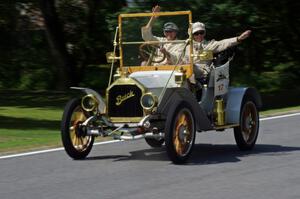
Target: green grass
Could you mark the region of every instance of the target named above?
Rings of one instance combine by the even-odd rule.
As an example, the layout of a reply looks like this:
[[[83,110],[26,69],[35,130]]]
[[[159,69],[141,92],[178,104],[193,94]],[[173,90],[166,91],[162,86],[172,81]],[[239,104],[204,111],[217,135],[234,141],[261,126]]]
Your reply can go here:
[[[78,97],[82,94],[80,92],[74,93],[55,92],[43,91],[32,91],[28,92],[22,91],[0,91],[0,154],[6,154],[29,151],[39,149],[58,147],[62,146],[60,135],[60,125],[64,107],[68,100],[75,96]],[[97,138],[97,141],[106,140],[110,138]]]
[[[273,109],[260,112],[260,115],[264,117],[270,116],[283,114],[296,112],[300,112],[300,106],[295,106],[291,107],[277,109]]]
[[[0,154],[12,153],[19,152],[27,151],[31,150],[38,149],[48,148],[61,146],[60,135],[58,131],[40,130],[21,130],[7,129],[1,128],[0,131]]]
[[[55,92],[41,91],[37,92],[11,91],[0,91],[0,154],[20,152],[32,150],[62,146],[60,136],[60,122],[65,104],[73,95],[73,93]]]
[[[63,109],[51,108],[31,108],[27,107],[5,106],[0,106],[0,153],[25,151],[32,149],[54,147],[61,146],[60,135],[59,128],[60,130],[60,122]]]
[[[35,108],[21,107],[17,107],[1,106],[0,109],[0,115],[3,116],[17,118],[26,118],[34,120],[37,120],[37,118],[41,118],[43,120],[47,120],[51,121],[56,120],[60,120],[63,111],[62,109],[54,108]]]
[[[67,101],[74,96],[74,93],[51,92],[43,91],[35,92],[13,91],[0,91],[0,154],[5,154],[28,151],[32,150],[50,148],[62,146],[60,135],[60,123],[64,107]],[[289,113],[295,111],[300,111],[300,106],[293,106],[295,107],[284,108],[264,111],[260,113],[263,116],[267,116],[285,113]],[[98,138],[97,142],[103,140],[103,138]],[[79,96],[77,92],[75,96]]]

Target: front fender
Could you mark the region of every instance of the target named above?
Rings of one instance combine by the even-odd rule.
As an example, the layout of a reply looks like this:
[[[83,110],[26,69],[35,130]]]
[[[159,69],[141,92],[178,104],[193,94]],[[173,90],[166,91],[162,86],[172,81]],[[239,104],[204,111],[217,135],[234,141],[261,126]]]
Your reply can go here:
[[[259,92],[254,88],[240,87],[238,88],[230,88],[228,92],[227,103],[225,113],[226,111],[226,123],[234,124],[238,124],[239,123],[240,115],[240,111],[242,106],[243,100],[246,96],[248,97],[252,97],[259,110],[262,106],[262,101]]]
[[[106,104],[104,100],[99,93],[94,90],[88,88],[78,87],[71,87],[71,89],[78,90],[79,90],[87,94],[91,94],[95,96],[98,101],[98,109],[101,114],[104,114],[106,110]]]
[[[167,89],[162,99],[159,104],[157,111],[160,114],[167,116],[169,111],[170,111],[178,106],[181,102],[185,101],[186,103],[190,104],[193,110],[192,110],[194,114],[196,123],[196,127],[197,131],[209,130],[212,129],[212,125],[205,112],[200,106],[195,98],[195,97],[190,91],[185,88],[180,87],[182,88],[167,88]]]

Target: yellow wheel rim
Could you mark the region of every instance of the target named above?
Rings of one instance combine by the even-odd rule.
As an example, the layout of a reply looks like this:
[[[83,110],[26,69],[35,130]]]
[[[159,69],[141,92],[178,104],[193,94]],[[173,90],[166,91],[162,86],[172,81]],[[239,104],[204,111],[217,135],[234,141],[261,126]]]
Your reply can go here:
[[[174,129],[173,140],[175,150],[178,155],[183,156],[187,154],[190,150],[194,137],[194,123],[193,118],[191,113],[188,109],[184,109],[179,112],[179,113],[176,118],[175,123]]]
[[[69,133],[70,131],[70,137],[72,144],[76,150],[81,152],[86,150],[90,143],[92,139],[92,137],[90,136],[79,136],[78,129],[78,125],[84,122],[87,118],[82,108],[78,106],[79,107],[76,107],[71,117],[70,124]]]

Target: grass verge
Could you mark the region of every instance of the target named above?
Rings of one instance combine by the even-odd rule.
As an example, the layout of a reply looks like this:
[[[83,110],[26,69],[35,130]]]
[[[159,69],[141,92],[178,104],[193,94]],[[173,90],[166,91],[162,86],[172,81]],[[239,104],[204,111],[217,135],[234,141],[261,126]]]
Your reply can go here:
[[[60,137],[60,123],[63,111],[63,108],[66,103],[71,97],[71,95],[65,93],[43,92],[18,93],[13,95],[10,93],[5,94],[0,92],[1,97],[0,100],[0,155],[29,151],[48,148],[61,147],[62,145]],[[262,117],[272,116],[277,115],[295,112],[300,112],[300,106],[295,106],[287,108],[268,110],[260,113]],[[110,138],[97,138],[98,141],[106,140]]]
[[[277,109],[273,109],[260,112],[260,114],[262,117],[266,117],[279,115],[292,113],[299,112],[300,112],[300,106],[293,106],[295,107],[290,107]]]

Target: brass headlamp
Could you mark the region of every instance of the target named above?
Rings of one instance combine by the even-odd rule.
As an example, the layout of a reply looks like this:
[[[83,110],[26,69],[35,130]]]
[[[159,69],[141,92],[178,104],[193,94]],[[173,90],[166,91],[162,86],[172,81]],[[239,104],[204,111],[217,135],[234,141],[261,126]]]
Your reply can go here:
[[[84,96],[81,101],[82,108],[86,111],[90,112],[91,111],[95,110],[97,108],[98,104],[98,102],[95,96],[91,94],[87,94],[89,95]]]
[[[158,101],[158,100],[157,96],[156,96],[151,93],[146,93],[143,95],[142,96],[140,101],[141,105],[145,110],[150,111],[157,105]]]

